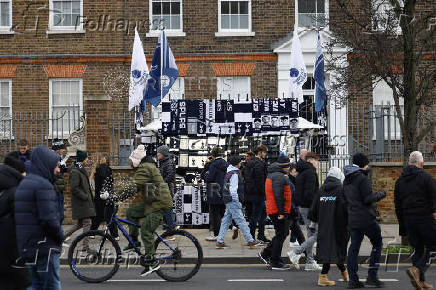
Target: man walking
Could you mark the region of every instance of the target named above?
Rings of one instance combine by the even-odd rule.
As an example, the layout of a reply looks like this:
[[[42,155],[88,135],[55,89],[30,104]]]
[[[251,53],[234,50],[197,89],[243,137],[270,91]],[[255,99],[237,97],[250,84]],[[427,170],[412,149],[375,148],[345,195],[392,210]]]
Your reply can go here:
[[[413,267],[406,270],[413,286],[417,289],[433,289],[433,286],[425,281],[425,272],[429,268],[431,260],[435,260],[436,246],[436,222],[433,214],[436,209],[436,182],[431,176],[423,170],[424,164],[422,153],[418,151],[415,151],[410,154],[408,163],[395,185],[394,197],[396,214],[399,222],[400,230],[400,235],[408,235],[410,243],[414,249],[414,254],[412,258]],[[430,256],[433,252],[433,257]]]
[[[16,231],[19,254],[29,263],[31,263],[30,270],[32,277],[32,286],[28,289],[52,289],[56,290],[61,289],[59,277],[59,256],[63,239],[63,234],[59,215],[58,202],[58,198],[54,190],[52,183],[55,177],[60,171],[58,164],[59,158],[57,154],[45,146],[39,146],[33,152],[31,158],[31,166],[29,169],[27,177],[23,179],[17,189],[15,199],[15,209]]]
[[[55,138],[53,141],[52,146],[52,150],[54,150],[59,156],[60,166],[59,164],[60,169],[60,173],[55,176],[55,180],[53,184],[54,186],[55,192],[58,194],[59,206],[60,217],[61,225],[64,219],[64,195],[63,193],[65,189],[65,184],[64,175],[67,171],[67,168],[65,162],[67,160],[62,160],[66,152],[65,145],[62,140]]]
[[[312,204],[314,197],[318,192],[319,188],[319,184],[317,172],[319,156],[312,152],[308,152],[305,157],[307,161],[302,161],[297,166],[300,170],[298,175],[296,178],[296,195],[295,193],[296,203],[299,207],[299,211],[305,223],[307,232],[307,240],[293,251],[288,252],[290,260],[295,267],[299,270],[299,266],[298,262],[303,252],[306,252],[306,260],[305,271],[319,271],[322,269],[313,258],[313,247],[317,239],[317,229],[310,226],[311,222],[308,218],[309,210]]]
[[[349,274],[349,280],[348,289],[363,288],[364,284],[360,282],[357,272],[358,270],[358,255],[363,237],[367,236],[372,244],[372,248],[366,285],[381,288],[385,284],[379,280],[377,276],[383,243],[382,242],[381,229],[376,219],[376,214],[372,204],[386,197],[386,194],[383,190],[373,194],[372,189],[372,185],[368,175],[369,159],[362,153],[355,153],[352,159],[353,165],[348,165],[344,167],[345,175],[344,188],[344,192],[347,203],[348,213],[348,224],[350,232],[351,242],[348,252],[347,261],[347,266]]]
[[[265,203],[265,182],[267,175],[267,168],[264,161],[268,150],[266,146],[262,144],[255,148],[254,152],[256,156],[252,158],[247,162],[244,170],[244,174],[246,193],[246,198],[247,202],[251,202],[251,209],[252,213],[249,220],[250,233],[254,238],[257,226],[258,228],[258,240],[266,243],[270,241],[265,236],[265,222],[266,218]]]

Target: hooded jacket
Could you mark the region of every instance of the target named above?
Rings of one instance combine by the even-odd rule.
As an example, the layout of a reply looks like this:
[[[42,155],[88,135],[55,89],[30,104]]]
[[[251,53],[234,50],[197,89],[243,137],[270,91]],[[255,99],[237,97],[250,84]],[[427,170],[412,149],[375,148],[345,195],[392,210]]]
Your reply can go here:
[[[310,213],[310,219],[318,224],[317,251],[317,259],[319,263],[335,263],[344,262],[347,251],[347,245],[349,237],[347,227],[347,207],[342,184],[340,180],[334,177],[329,176],[321,187],[312,205]]]
[[[264,161],[257,157],[252,157],[245,165],[244,171],[245,189],[248,201],[252,196],[265,196],[265,183],[267,175],[267,167]]]
[[[227,172],[228,163],[224,159],[220,158],[217,158],[211,162],[209,166],[209,170],[204,174],[204,178],[207,184],[207,196],[209,204],[223,204],[222,196],[223,192],[224,184],[224,179]]]
[[[275,163],[272,163],[268,168],[268,174],[267,179],[265,184],[266,204],[266,211],[268,215],[276,214],[280,215],[289,214],[291,213],[291,201],[292,195],[290,187],[290,181],[285,171]]]
[[[240,170],[232,165],[229,165],[227,169],[227,173],[225,177],[225,186],[223,192],[223,202],[227,204],[227,203],[232,202],[244,202],[244,184]]]
[[[176,168],[171,156],[167,156],[160,160],[159,163],[159,170],[164,180],[168,185],[172,196],[174,195],[174,188],[176,180],[175,175],[176,177]]]
[[[309,162],[302,161],[297,164],[297,170],[299,173],[296,178],[295,191],[295,205],[305,208],[310,208],[312,204],[315,194],[317,194],[319,189],[319,182],[317,173],[315,167]]]
[[[39,146],[33,152],[31,158],[31,166],[27,175],[20,184],[17,189],[15,197],[15,214],[18,248],[20,255],[29,261],[34,261],[36,253],[39,255],[48,255],[50,251],[56,251],[60,252],[60,247],[63,240],[63,232],[60,223],[58,197],[54,190],[52,183],[54,180],[54,171],[59,161],[58,155],[53,151],[44,146]]]
[[[78,220],[86,218],[90,218],[96,216],[94,201],[94,199],[90,185],[88,174],[85,168],[80,168],[73,164],[70,169],[69,179],[71,198],[72,218]]]
[[[432,216],[436,209],[436,182],[431,175],[426,172],[422,169],[412,165],[409,165],[404,168],[401,175],[395,185],[394,196],[395,208],[400,227],[400,235],[406,235],[406,230],[404,226],[404,218],[408,216]]]
[[[373,194],[371,181],[367,175],[365,175],[361,168],[355,165],[348,165],[344,167],[345,178],[344,183],[344,193],[348,206],[348,222],[350,229],[364,229],[376,222],[376,212],[372,205],[374,203],[385,197],[378,193]]]

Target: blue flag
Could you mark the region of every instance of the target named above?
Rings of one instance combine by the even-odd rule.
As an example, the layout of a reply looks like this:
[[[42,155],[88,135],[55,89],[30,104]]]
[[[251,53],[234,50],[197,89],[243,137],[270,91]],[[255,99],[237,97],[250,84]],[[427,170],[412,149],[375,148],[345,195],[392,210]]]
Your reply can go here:
[[[147,101],[155,107],[160,104],[162,98],[167,94],[177,78],[178,78],[178,69],[172,52],[170,48],[164,30],[158,40],[157,46],[152,61],[152,65],[143,94],[144,107]],[[162,87],[160,86],[162,81]]]
[[[324,66],[324,59],[321,47],[320,35],[318,33],[317,50],[315,64],[314,74],[315,86],[315,112],[321,112],[325,104],[327,98],[325,85]]]

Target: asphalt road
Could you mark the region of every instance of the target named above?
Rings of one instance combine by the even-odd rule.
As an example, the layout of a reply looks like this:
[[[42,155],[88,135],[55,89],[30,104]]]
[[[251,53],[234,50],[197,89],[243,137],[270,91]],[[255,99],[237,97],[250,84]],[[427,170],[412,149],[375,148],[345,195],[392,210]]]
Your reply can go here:
[[[282,289],[320,289],[317,285],[317,281],[319,272],[311,272],[297,271],[293,269],[289,271],[272,271],[268,270],[262,265],[203,265],[199,272],[190,280],[186,282],[176,283],[167,282],[162,280],[156,274],[152,274],[148,277],[142,278],[138,275],[141,271],[140,267],[120,268],[119,272],[110,280],[106,282],[98,284],[89,284],[78,280],[71,272],[67,266],[61,266],[61,277],[62,289],[66,290],[89,289],[89,290],[100,289],[110,290],[115,289],[129,290],[144,289],[196,289],[201,290],[208,289],[215,289],[219,290],[230,289],[234,290],[271,289],[277,290]],[[380,279],[385,280],[386,285],[386,289],[394,289],[398,290],[413,289],[405,272],[406,266],[400,266],[398,270],[392,266],[386,270],[383,266],[379,272]],[[333,265],[330,271],[329,278],[337,282],[337,286],[326,289],[342,289],[346,288],[346,283],[339,281],[340,275],[336,267]],[[434,266],[427,271],[427,281],[436,284],[436,267]],[[366,273],[365,266],[360,266],[359,274],[361,279],[366,278]]]

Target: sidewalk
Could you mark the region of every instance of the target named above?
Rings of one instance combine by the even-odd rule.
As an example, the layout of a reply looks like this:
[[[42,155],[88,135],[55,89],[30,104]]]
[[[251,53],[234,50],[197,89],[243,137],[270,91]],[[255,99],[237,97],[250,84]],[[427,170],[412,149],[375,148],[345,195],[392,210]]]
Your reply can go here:
[[[259,263],[257,254],[262,250],[263,246],[250,249],[245,245],[246,243],[240,231],[239,236],[236,240],[231,240],[232,231],[228,231],[225,240],[226,244],[230,247],[228,249],[220,250],[215,248],[215,242],[209,242],[204,239],[209,236],[209,231],[206,229],[185,229],[198,239],[203,249],[204,261],[205,264],[246,264]],[[381,225],[384,248],[390,243],[400,243],[400,238],[398,234],[398,224],[383,224]],[[370,255],[371,251],[371,245],[368,239],[365,237],[363,241],[359,255],[361,259],[364,259]],[[285,256],[289,249],[289,235],[284,244],[282,255]],[[61,257],[61,262],[66,264],[68,249],[64,247]],[[119,243],[122,250],[127,245],[127,241],[125,237],[121,235]],[[274,229],[266,229],[266,235],[270,240],[274,235]],[[75,233],[69,243],[78,235],[82,233],[80,229],[79,231]],[[72,226],[64,226],[64,231],[70,227]]]

